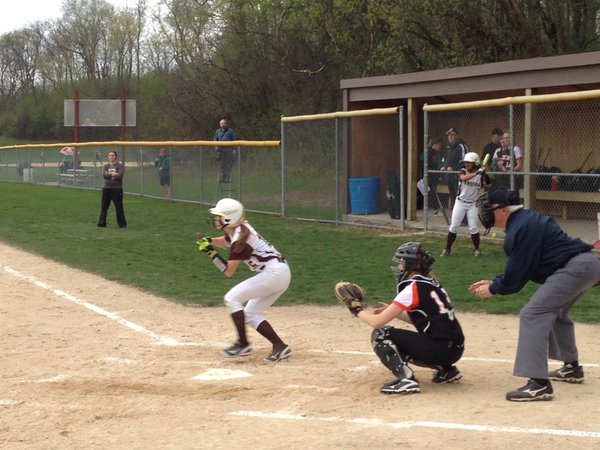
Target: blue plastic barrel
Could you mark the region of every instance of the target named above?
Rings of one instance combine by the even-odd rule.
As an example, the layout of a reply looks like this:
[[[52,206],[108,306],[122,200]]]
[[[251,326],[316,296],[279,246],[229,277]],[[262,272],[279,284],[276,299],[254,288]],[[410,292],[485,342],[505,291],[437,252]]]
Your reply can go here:
[[[360,215],[373,214],[379,212],[379,200],[380,178],[375,176],[366,177],[350,178],[349,185],[351,209],[352,214]]]

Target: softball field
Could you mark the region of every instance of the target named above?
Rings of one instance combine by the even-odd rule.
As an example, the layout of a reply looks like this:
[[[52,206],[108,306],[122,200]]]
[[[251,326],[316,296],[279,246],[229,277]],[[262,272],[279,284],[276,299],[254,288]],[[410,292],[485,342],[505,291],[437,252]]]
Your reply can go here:
[[[267,316],[293,350],[292,358],[273,365],[262,361],[269,351],[266,341],[250,330],[255,353],[242,359],[223,358],[218,350],[232,342],[234,331],[225,307],[207,308],[183,306],[0,244],[0,274],[2,339],[0,345],[0,448],[21,449],[194,449],[393,448],[413,449],[552,448],[600,448],[600,325],[578,324],[576,328],[581,361],[587,373],[584,385],[554,383],[555,399],[549,402],[513,403],[504,400],[505,392],[520,386],[524,380],[512,376],[512,362],[516,346],[518,319],[513,316],[458,314],[466,336],[466,352],[458,366],[465,377],[456,384],[435,385],[430,382],[432,370],[415,367],[423,392],[412,396],[380,395],[378,386],[392,377],[370,350],[370,329],[333,302],[331,307],[301,305],[269,308]]]

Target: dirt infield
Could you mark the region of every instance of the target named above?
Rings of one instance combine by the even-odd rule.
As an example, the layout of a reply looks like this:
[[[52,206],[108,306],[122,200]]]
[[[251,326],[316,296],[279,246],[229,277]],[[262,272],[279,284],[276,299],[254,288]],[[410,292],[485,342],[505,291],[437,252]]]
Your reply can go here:
[[[465,378],[452,385],[432,385],[430,370],[415,368],[423,393],[410,396],[388,396],[378,393],[379,385],[392,377],[373,355],[369,343],[370,330],[340,307],[295,306],[270,308],[268,317],[293,348],[292,358],[274,365],[263,361],[269,350],[265,341],[254,332],[249,333],[256,351],[244,359],[225,359],[218,350],[232,341],[234,331],[225,308],[195,308],[178,305],[0,244],[0,272],[2,340],[0,346],[0,448],[21,449],[87,448],[172,449],[209,448],[213,449],[370,448],[438,449],[525,448],[600,448],[600,326],[579,324],[576,329],[582,363],[586,365],[586,383],[579,385],[555,383],[555,401],[524,404],[506,402],[503,395],[523,381],[511,376],[517,331],[516,317],[469,314],[459,314],[467,338],[465,355],[459,366]]]

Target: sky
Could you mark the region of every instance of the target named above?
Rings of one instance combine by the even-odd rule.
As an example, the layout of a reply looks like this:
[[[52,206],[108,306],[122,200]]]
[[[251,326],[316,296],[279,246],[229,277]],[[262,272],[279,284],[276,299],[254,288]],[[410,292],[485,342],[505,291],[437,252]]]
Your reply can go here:
[[[18,0],[15,2],[11,2],[10,6],[5,5],[0,14],[0,34],[4,34],[22,28],[28,24],[43,20],[61,18],[61,8],[62,0]],[[105,0],[117,7],[132,6],[136,4],[136,0]]]

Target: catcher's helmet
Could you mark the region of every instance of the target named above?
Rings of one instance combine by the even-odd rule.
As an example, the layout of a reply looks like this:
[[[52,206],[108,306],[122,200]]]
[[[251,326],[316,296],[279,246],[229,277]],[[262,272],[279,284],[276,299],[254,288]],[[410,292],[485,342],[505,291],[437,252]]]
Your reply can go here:
[[[470,152],[466,153],[463,159],[464,162],[470,162],[475,164],[479,164],[480,159],[478,154],[474,152]]]
[[[413,272],[419,272],[426,275],[430,270],[435,260],[433,256],[422,248],[420,242],[408,242],[399,246],[396,250],[392,260],[394,264],[391,268],[394,273],[398,276],[398,280],[402,281],[406,278]]]
[[[236,226],[244,220],[245,216],[244,206],[237,200],[230,198],[224,198],[219,200],[215,206],[209,210],[212,215],[220,216],[224,226]]]

